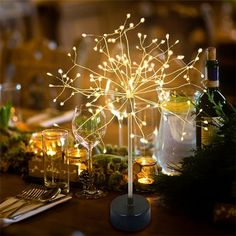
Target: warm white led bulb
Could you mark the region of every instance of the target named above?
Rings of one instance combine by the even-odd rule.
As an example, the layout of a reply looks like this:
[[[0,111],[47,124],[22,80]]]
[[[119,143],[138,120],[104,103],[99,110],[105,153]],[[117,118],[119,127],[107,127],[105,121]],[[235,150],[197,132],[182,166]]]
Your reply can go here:
[[[146,22],[145,21],[145,18],[141,18],[140,21],[142,23]]]

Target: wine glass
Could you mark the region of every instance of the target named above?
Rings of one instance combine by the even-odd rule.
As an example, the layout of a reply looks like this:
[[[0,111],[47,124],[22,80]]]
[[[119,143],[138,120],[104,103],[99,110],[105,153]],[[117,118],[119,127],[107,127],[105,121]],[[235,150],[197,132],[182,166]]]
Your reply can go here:
[[[101,197],[105,195],[103,191],[96,188],[94,184],[94,174],[93,167],[92,152],[93,148],[100,142],[106,131],[106,119],[104,111],[96,107],[90,107],[83,105],[75,108],[73,117],[72,122],[72,131],[77,141],[85,147],[88,151],[88,178],[86,182],[83,187],[82,191],[76,194],[77,197],[89,199],[96,199]]]

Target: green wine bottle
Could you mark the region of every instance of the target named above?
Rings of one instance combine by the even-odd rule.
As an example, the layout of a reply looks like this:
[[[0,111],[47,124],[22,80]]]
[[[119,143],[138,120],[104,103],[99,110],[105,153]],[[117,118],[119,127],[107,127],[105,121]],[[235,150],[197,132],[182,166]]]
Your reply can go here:
[[[204,145],[210,145],[215,136],[217,131],[223,124],[222,115],[227,105],[225,97],[222,94],[219,89],[219,64],[216,58],[216,48],[212,47],[208,47],[206,51],[207,58],[206,61],[205,70],[206,84],[206,88],[199,98],[197,102],[196,131],[196,143],[198,148]]]

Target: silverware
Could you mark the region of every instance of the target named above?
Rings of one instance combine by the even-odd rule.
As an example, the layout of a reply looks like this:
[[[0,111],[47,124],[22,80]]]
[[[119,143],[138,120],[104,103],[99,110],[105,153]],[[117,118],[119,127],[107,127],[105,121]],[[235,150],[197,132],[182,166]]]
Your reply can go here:
[[[6,209],[16,204],[24,199],[35,199],[37,198],[44,193],[45,193],[46,189],[45,187],[40,185],[34,184],[30,184],[30,185],[26,187],[23,191],[15,196],[16,200],[0,208],[0,214],[4,212],[5,212]]]
[[[41,203],[48,202],[49,202],[56,198],[61,192],[61,189],[59,188],[52,188],[54,189],[50,189],[48,190],[40,196],[37,200],[38,201],[43,202]]]
[[[16,220],[23,215],[28,213],[32,211],[32,210],[36,210],[47,204],[48,204],[48,202],[44,202],[43,204],[32,209],[30,209],[26,211],[25,211],[22,213],[15,214],[9,217],[8,218],[8,219],[15,220]],[[68,195],[62,195],[64,196],[51,200],[50,203],[51,203],[55,202],[60,201],[63,199],[68,197]]]
[[[11,217],[17,212],[24,207],[28,205],[30,205],[36,202],[43,203],[51,202],[52,200],[56,198],[59,193],[60,195],[61,190],[60,188],[56,188],[54,189],[50,189],[46,191],[38,197],[36,198],[29,198],[22,203],[21,205],[6,211],[0,213],[0,217],[3,218],[9,218]]]

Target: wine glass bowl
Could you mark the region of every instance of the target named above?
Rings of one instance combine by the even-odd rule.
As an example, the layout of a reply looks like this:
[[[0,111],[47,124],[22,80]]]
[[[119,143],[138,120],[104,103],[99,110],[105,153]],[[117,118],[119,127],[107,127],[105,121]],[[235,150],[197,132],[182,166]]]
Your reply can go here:
[[[80,108],[76,108],[75,111],[74,117],[72,123],[72,127],[73,133],[77,141],[79,141],[82,145],[88,149],[90,145],[91,146],[94,147],[99,143],[101,139],[104,135],[106,130],[105,121],[105,116],[104,112],[100,111],[100,114],[96,113],[93,113],[91,108],[88,109],[87,107],[84,107]]]
[[[74,115],[72,121],[72,131],[74,135],[76,140],[87,149],[88,153],[88,169],[87,167],[88,172],[82,175],[86,177],[86,181],[83,181],[83,190],[75,195],[81,198],[92,199],[96,199],[104,196],[104,192],[96,188],[94,183],[95,177],[93,169],[92,150],[95,146],[101,142],[102,138],[105,134],[106,130],[106,117],[104,111],[96,107],[89,107],[85,105],[81,105],[83,106],[76,107],[74,111]]]

